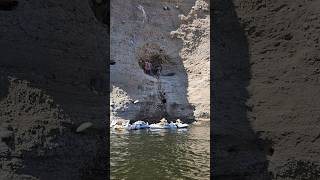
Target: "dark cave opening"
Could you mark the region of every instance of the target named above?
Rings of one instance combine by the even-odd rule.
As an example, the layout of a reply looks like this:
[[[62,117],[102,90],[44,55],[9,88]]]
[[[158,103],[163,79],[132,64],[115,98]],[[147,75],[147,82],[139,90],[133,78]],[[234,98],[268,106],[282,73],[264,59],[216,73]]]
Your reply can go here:
[[[163,69],[163,65],[169,63],[170,60],[168,55],[165,52],[158,44],[150,43],[146,43],[140,50],[138,53],[138,57],[137,60],[139,65],[141,69],[143,69],[146,74],[153,75],[160,75],[160,73]],[[147,62],[151,63],[151,74],[146,71],[146,63],[149,63]]]

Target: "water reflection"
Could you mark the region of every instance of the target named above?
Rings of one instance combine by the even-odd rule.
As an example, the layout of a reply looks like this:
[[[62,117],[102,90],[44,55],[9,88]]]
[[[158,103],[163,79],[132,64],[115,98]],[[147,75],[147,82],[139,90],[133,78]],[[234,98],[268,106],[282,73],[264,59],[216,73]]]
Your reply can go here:
[[[111,134],[111,179],[140,179],[138,180],[148,179],[209,179],[210,175],[210,143],[210,126],[208,122],[198,125],[193,125],[186,129],[167,130],[163,129],[151,130],[142,130],[126,132],[121,134]]]

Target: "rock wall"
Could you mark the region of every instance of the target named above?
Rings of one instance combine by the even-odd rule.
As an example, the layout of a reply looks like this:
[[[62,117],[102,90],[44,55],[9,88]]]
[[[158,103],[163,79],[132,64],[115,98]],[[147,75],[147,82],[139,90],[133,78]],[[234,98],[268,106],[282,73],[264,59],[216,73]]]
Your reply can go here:
[[[171,36],[179,38],[183,40],[183,47],[181,51],[180,50],[180,55],[183,61],[184,67],[186,70],[188,78],[188,100],[195,108],[194,114],[197,119],[210,119],[210,5],[209,1],[198,0],[186,16],[182,15],[179,17],[182,22],[180,26],[176,31],[171,31]]]
[[[214,125],[212,131],[215,143],[213,159],[216,159],[216,167],[214,171],[214,176],[219,179],[317,179],[319,172],[319,148],[317,127],[319,116],[317,94],[319,90],[318,84],[318,75],[319,43],[318,39],[319,29],[319,1],[277,1],[273,0],[259,1],[240,0],[230,1],[217,1],[212,5],[214,9],[214,35],[213,39],[214,71],[214,84],[217,88],[214,95]]]
[[[0,68],[0,131],[1,141],[0,146],[1,160],[0,179],[101,179],[107,176],[106,127],[107,103],[107,75],[106,71],[108,55],[108,27],[97,19],[94,10],[88,1],[22,1],[8,0],[16,3],[0,3],[0,47],[1,51]],[[82,133],[76,133],[76,129],[81,123],[89,121],[94,125]]]
[[[112,118],[120,118],[134,120],[145,120],[151,122],[157,121],[163,117],[174,120],[180,118],[186,121],[194,119],[194,108],[189,102],[187,97],[188,91],[188,77],[181,57],[179,53],[183,47],[182,40],[170,37],[170,32],[175,30],[179,27],[180,21],[178,15],[188,13],[195,2],[194,0],[188,0],[179,4],[178,1],[153,1],[149,0],[137,1],[123,1],[111,1],[111,60],[115,63],[110,67],[111,108]],[[156,56],[165,57],[163,65],[162,75],[158,78],[145,74],[138,61],[149,59]],[[165,104],[162,100],[165,99]]]
[[[209,15],[208,2],[191,0],[182,2],[176,1],[146,1],[131,1],[128,4],[123,1],[111,1],[111,59],[114,63],[111,67],[111,102],[111,110],[112,118],[120,118],[134,120],[145,120],[151,122],[156,121],[164,117],[173,120],[180,118],[187,122],[196,119],[209,117],[209,23]],[[142,67],[145,60],[151,60],[156,57],[160,57],[163,68],[161,76],[158,78],[145,74]],[[193,47],[189,46],[193,43]]]

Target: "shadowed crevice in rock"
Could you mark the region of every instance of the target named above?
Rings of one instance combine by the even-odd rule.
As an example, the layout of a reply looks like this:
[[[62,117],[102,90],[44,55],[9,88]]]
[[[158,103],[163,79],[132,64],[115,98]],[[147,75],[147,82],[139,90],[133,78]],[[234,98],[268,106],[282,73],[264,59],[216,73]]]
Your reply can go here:
[[[109,26],[109,16],[110,18],[109,9],[109,4],[108,0],[89,0],[89,3],[92,10],[95,16],[98,21]]]
[[[0,85],[1,83],[0,90],[0,101],[8,95],[9,81],[5,73],[1,71],[1,68],[0,70]]]
[[[249,49],[247,39],[236,14],[232,0],[214,0],[212,4],[213,18],[213,39],[211,44],[213,57],[212,66],[212,85],[213,99],[211,103],[213,103],[213,118],[211,131],[212,143],[212,156],[211,160],[212,174],[213,179],[219,180],[254,179],[269,180],[267,155],[258,136],[253,130],[248,119],[247,113],[251,109],[245,104],[250,96],[246,88],[249,84],[251,77],[249,59]]]

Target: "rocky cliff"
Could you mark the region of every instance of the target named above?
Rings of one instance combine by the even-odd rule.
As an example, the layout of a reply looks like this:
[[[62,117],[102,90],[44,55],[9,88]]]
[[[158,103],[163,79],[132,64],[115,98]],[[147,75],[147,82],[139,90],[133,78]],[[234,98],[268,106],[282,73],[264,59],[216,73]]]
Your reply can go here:
[[[200,77],[205,77],[203,89],[208,88],[205,95],[209,96],[209,72],[209,34],[209,15],[208,2],[202,1],[189,0],[181,2],[177,1],[158,1],[145,0],[141,1],[111,1],[111,60],[114,62],[110,69],[111,107],[111,114],[112,118],[116,118],[129,119],[133,121],[138,120],[145,120],[151,122],[157,121],[164,117],[170,120],[174,120],[179,117],[185,121],[191,121],[199,117],[208,117],[209,113],[209,107],[203,108],[200,102],[204,96],[196,97],[195,89],[201,82],[200,80],[198,85],[190,83]],[[145,61],[151,61],[152,65],[162,64],[162,71],[159,77],[149,75],[144,72],[143,67]],[[204,67],[203,70],[191,71],[190,64],[201,64],[193,67],[192,69]],[[205,97],[203,101],[203,106],[208,105]],[[195,107],[199,107],[199,111],[195,111]],[[200,52],[203,47],[208,48]],[[194,44],[194,47],[189,47],[190,44]]]
[[[231,0],[226,1],[216,0],[212,6],[214,13],[213,61],[214,81],[214,123],[212,131],[214,142],[214,159],[216,163],[213,174],[218,179],[319,179],[319,133],[317,129],[319,118],[319,104],[317,100],[317,94],[319,90],[318,82],[319,38],[319,1],[279,1],[269,0],[265,1]]]
[[[186,70],[188,78],[188,83],[187,94],[189,102],[195,107],[194,116],[198,119],[210,119],[210,3],[207,1],[196,1],[195,4],[186,16],[180,15],[181,24],[177,30],[171,32],[171,36],[179,38],[183,40],[183,47],[179,53],[182,59],[184,67]]]
[[[97,14],[96,7],[103,7],[107,9],[105,1],[98,2],[84,1],[25,1],[8,0],[0,2],[0,45],[1,49],[0,70],[0,135],[1,139],[0,148],[0,179],[101,179],[106,177],[107,157],[106,141],[107,91],[107,75],[106,71],[108,56],[108,28],[100,17],[105,15],[101,10]],[[92,127],[80,133],[76,133],[76,128],[84,122],[92,122]]]

